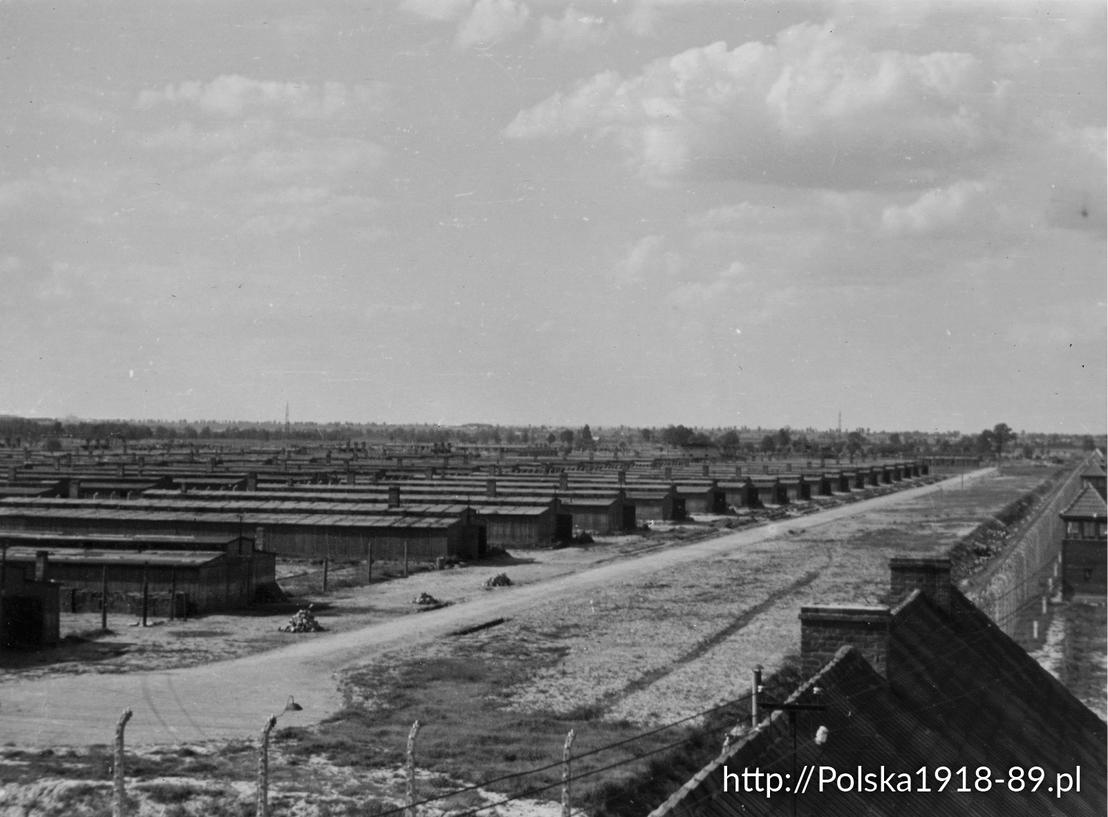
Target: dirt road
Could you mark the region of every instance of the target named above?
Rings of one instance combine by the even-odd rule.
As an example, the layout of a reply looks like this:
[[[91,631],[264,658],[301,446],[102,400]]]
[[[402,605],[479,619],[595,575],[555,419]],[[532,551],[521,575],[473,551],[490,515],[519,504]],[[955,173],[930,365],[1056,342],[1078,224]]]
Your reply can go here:
[[[499,588],[452,607],[406,616],[346,633],[305,635],[300,642],[268,653],[186,669],[130,674],[87,674],[55,677],[34,681],[9,678],[0,683],[0,743],[28,746],[84,745],[111,742],[120,711],[130,707],[135,714],[127,728],[128,744],[176,743],[251,736],[261,728],[270,712],[279,712],[290,694],[304,707],[303,712],[282,714],[280,724],[300,725],[321,720],[342,706],[334,673],[388,648],[431,641],[458,629],[513,615],[542,605],[588,594],[591,589],[652,574],[684,562],[722,555],[765,542],[792,532],[808,530],[875,509],[884,509],[992,473],[993,469],[984,469],[965,476],[827,510],[780,524],[769,524],[708,540],[609,563],[521,588]]]

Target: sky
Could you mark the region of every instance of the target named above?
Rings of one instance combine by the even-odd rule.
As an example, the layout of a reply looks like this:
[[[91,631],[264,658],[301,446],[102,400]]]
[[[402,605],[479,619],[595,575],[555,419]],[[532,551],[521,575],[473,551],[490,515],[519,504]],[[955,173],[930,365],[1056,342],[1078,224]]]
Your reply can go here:
[[[1095,434],[1106,428],[1106,57],[1108,30],[1104,0],[873,3],[730,0],[316,0],[0,1],[0,413],[47,417],[282,420],[287,406],[293,421],[811,427],[884,429],[977,431],[1004,421],[1017,430]]]

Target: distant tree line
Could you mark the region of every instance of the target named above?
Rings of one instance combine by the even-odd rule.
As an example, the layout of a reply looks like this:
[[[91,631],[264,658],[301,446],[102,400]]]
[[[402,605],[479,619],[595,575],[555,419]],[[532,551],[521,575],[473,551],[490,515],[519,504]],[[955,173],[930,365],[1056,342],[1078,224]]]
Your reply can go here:
[[[975,434],[907,432],[874,432],[858,429],[844,433],[795,429],[699,428],[679,424],[660,427],[608,427],[528,426],[473,423],[464,425],[360,423],[311,423],[192,421],[63,420],[0,416],[0,446],[33,445],[56,449],[78,445],[93,448],[110,447],[120,441],[184,441],[339,442],[365,441],[421,446],[433,451],[450,451],[455,446],[490,446],[523,447],[538,451],[604,451],[620,453],[668,449],[689,452],[717,451],[726,457],[789,457],[849,459],[900,456],[1004,456],[1045,457],[1055,450],[1077,448],[1087,450],[1105,446],[1105,436],[1017,433],[1003,422]]]

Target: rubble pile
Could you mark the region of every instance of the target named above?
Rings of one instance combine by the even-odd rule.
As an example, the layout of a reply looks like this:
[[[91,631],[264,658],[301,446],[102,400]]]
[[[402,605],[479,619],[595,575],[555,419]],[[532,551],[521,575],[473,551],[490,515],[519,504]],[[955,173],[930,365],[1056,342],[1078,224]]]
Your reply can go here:
[[[442,602],[441,602],[429,593],[421,592],[419,596],[415,597],[411,603],[421,606],[442,606]]]
[[[490,588],[504,586],[511,586],[512,582],[506,573],[501,573],[488,579],[485,584],[485,588]]]
[[[290,619],[287,625],[279,628],[281,632],[299,633],[312,632],[322,632],[324,629],[318,622],[312,612],[312,605],[297,611]]]

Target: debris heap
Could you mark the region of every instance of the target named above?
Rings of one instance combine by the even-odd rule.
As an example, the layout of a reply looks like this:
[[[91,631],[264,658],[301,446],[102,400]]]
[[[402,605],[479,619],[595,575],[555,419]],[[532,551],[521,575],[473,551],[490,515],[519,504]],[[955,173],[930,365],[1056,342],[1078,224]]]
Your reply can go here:
[[[308,632],[319,632],[325,630],[318,622],[312,612],[312,604],[297,611],[290,619],[287,625],[279,628],[281,632],[301,633]]]
[[[501,573],[488,579],[485,584],[485,588],[490,588],[504,586],[511,586],[512,582],[506,573]]]
[[[432,595],[422,591],[418,596],[413,599],[411,603],[421,606],[440,606],[443,604]]]

